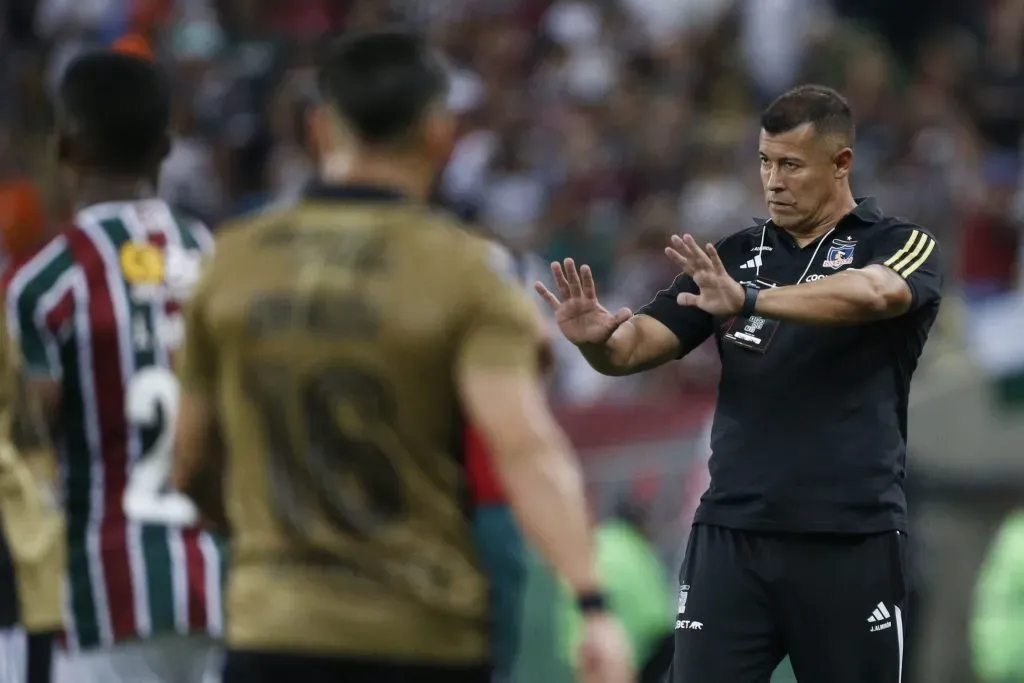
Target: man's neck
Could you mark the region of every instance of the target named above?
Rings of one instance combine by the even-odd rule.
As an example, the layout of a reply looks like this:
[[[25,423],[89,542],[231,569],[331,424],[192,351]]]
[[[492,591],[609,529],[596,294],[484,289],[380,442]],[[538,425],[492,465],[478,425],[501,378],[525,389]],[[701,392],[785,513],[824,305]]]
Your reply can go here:
[[[366,156],[356,154],[336,155],[325,156],[320,165],[320,181],[329,184],[354,184],[384,187],[392,189],[412,198],[425,202],[429,198],[434,172],[421,163],[398,158],[386,158]]]
[[[152,182],[139,177],[118,177],[92,175],[86,178],[79,179],[75,194],[75,207],[78,211],[97,204],[111,202],[128,202],[154,198],[157,194]]]
[[[826,210],[810,229],[802,229],[793,231],[787,230],[799,247],[803,247],[813,242],[833,228],[843,217],[856,208],[857,204],[852,194],[848,194]]]

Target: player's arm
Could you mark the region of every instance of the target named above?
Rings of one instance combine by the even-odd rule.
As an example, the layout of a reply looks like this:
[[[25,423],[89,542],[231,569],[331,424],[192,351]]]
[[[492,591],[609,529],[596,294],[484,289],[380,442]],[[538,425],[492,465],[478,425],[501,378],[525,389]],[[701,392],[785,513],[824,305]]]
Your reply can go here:
[[[594,369],[603,374],[614,376],[630,375],[648,370],[684,356],[705,341],[713,331],[713,316],[694,308],[682,308],[675,303],[679,293],[699,291],[689,275],[679,274],[670,286],[658,292],[654,299],[616,329],[604,345],[580,345],[582,353]]]
[[[637,314],[619,326],[604,344],[581,344],[577,346],[586,360],[597,372],[609,376],[625,376],[638,373],[661,365],[683,355],[678,340],[665,325],[655,318],[642,314]]]
[[[552,293],[540,282],[534,287],[553,310],[564,335],[578,347],[589,364],[600,373],[611,376],[620,376],[638,373],[683,356],[701,344],[713,332],[713,317],[700,310],[682,309],[675,303],[680,293],[697,291],[692,279],[686,275],[678,276],[669,287],[659,292],[651,302],[631,316],[627,308],[613,314],[598,304],[595,283],[589,267],[583,265],[578,274],[573,260],[567,258],[564,264],[551,264],[559,296]]]
[[[506,281],[489,271],[473,277],[473,285],[482,291],[460,340],[454,376],[468,419],[479,429],[491,450],[493,461],[522,527],[557,571],[576,592],[584,592],[597,588],[590,524],[580,469],[566,438],[550,413],[540,375],[539,358],[540,338],[531,305],[513,280]]]
[[[685,292],[692,293],[699,291],[693,279],[685,274],[680,274],[673,281],[670,286],[658,292],[651,302],[639,309],[636,315],[615,332],[625,337],[621,346],[633,349],[627,363],[631,373],[643,371],[684,356],[702,344],[714,332],[714,316],[698,309],[680,308],[676,302],[678,295]]]
[[[896,317],[940,299],[942,274],[940,250],[934,237],[914,226],[895,226],[877,238],[877,243],[866,245],[873,250],[872,262],[863,268],[847,270],[830,277],[813,282],[767,290],[760,293],[755,308],[756,314],[772,319],[822,325],[854,324]]]
[[[218,373],[218,356],[206,315],[206,278],[203,278],[185,308],[185,341],[179,357],[181,386],[171,479],[172,485],[195,503],[205,521],[213,527],[225,529],[227,525],[223,499],[222,482],[224,462],[224,453],[221,445],[216,396]]]

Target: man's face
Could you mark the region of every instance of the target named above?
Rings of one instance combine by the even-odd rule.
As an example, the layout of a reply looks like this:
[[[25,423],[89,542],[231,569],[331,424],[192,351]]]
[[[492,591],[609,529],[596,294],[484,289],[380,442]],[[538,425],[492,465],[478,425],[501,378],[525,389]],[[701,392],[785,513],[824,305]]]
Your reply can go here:
[[[787,229],[811,228],[837,190],[837,181],[846,176],[852,156],[849,148],[838,149],[828,138],[816,135],[813,124],[804,124],[792,130],[774,136],[761,130],[759,146],[761,180],[770,217],[777,226]]]

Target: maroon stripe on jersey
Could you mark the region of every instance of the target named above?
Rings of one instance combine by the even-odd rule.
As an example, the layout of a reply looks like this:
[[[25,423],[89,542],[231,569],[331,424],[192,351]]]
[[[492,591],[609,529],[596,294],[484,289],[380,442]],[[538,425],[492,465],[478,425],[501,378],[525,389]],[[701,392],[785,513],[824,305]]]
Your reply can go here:
[[[185,555],[185,563],[188,579],[188,620],[190,629],[194,632],[205,631],[208,625],[209,617],[207,610],[207,604],[205,566],[204,560],[200,545],[200,530],[196,527],[182,529],[182,537]]]
[[[74,310],[74,296],[73,291],[69,289],[62,297],[58,303],[50,310],[46,316],[46,327],[50,330],[59,330],[72,317]]]
[[[107,278],[107,266],[96,246],[85,232],[71,229],[67,234],[68,244],[84,273],[89,295],[89,311],[92,371],[98,417],[104,487],[103,518],[100,536],[102,563],[114,641],[133,636],[137,633],[130,559],[128,549],[127,528],[122,499],[127,482],[128,448],[128,431],[125,402],[126,378],[122,374],[116,312]]]
[[[146,238],[151,245],[161,250],[167,249],[166,248],[168,241],[166,234],[162,232],[151,231],[146,233]]]

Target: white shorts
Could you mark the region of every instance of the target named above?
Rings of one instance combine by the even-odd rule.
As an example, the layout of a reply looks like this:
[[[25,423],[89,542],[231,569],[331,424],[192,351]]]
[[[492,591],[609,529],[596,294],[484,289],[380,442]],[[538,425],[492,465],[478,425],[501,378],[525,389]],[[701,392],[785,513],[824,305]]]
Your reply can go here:
[[[9,629],[0,629],[0,683],[26,683],[28,675],[27,634],[20,628],[11,628]]]
[[[54,683],[219,683],[221,679],[222,651],[218,642],[207,636],[166,636],[120,644],[112,647],[71,654],[58,649],[54,664]]]
[[[52,633],[37,633],[30,635],[19,627],[0,629],[0,683],[51,683],[52,662],[54,655],[54,637]]]

